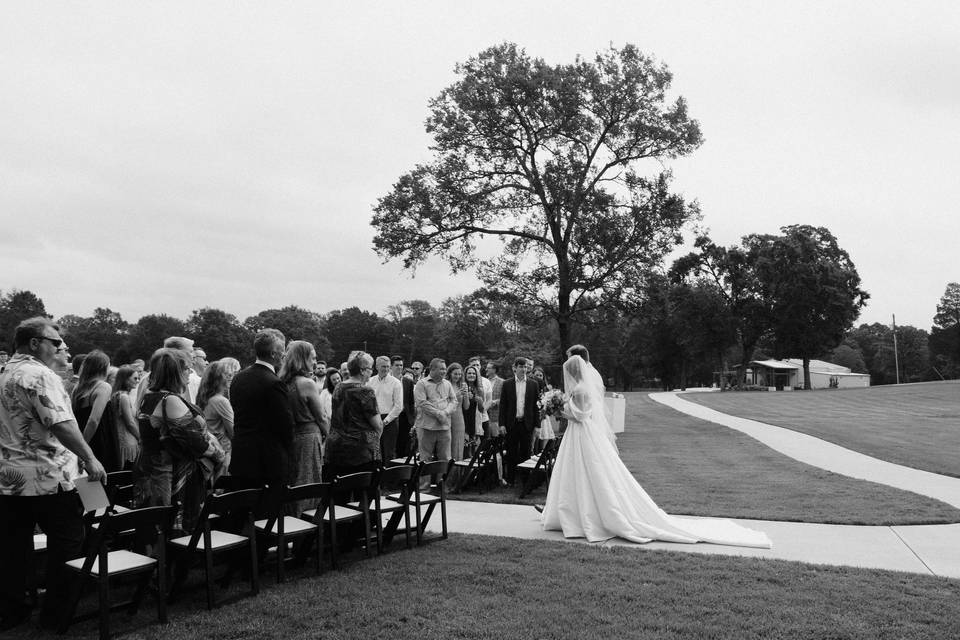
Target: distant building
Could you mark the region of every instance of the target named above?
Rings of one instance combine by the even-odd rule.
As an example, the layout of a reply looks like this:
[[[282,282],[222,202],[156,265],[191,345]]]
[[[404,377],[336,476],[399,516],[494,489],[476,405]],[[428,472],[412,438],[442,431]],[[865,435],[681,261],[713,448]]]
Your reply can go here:
[[[752,360],[747,371],[746,384],[767,387],[771,390],[784,390],[799,389],[803,387],[803,359],[788,358],[783,360]],[[810,380],[812,389],[870,387],[870,376],[866,373],[853,373],[850,368],[845,367],[820,360],[810,360]]]

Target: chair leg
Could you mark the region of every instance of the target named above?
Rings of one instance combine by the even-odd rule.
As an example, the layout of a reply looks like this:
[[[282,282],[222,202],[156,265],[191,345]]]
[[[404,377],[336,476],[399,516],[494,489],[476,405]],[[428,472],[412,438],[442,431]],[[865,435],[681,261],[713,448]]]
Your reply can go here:
[[[168,617],[166,591],[166,572],[164,559],[161,551],[160,561],[158,565],[157,576],[157,589],[156,596],[158,612],[158,618],[160,622],[166,624],[168,621]]]
[[[285,580],[284,568],[286,552],[286,542],[285,538],[282,534],[278,536],[277,545],[277,584],[281,583]]]
[[[207,603],[208,610],[212,610],[214,608],[213,589],[213,554],[208,544],[204,551],[205,567],[205,579]]]
[[[251,521],[249,529],[250,532],[249,543],[251,558],[251,589],[253,594],[255,595],[259,594],[260,588],[258,558],[258,553],[256,539],[256,533]]]
[[[404,504],[404,509],[403,514],[405,522],[405,531],[406,545],[407,549],[411,549],[411,537],[410,530],[411,526],[410,519],[409,506]]]
[[[334,570],[338,568],[337,554],[338,552],[337,548],[336,521],[332,514],[332,509],[331,511],[331,518],[329,522],[330,526],[330,546],[331,566]]]
[[[109,600],[109,577],[106,572],[98,576],[99,609],[99,634],[100,640],[109,640],[110,633],[109,628],[110,603]],[[102,572],[107,570],[106,563],[101,562],[99,567]]]

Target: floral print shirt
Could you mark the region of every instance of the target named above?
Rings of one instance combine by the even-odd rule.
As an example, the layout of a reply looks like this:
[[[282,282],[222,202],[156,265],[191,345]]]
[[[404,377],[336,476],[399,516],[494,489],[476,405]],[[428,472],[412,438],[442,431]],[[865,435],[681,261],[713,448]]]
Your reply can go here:
[[[33,356],[19,353],[11,358],[0,377],[0,495],[29,496],[56,494],[59,489],[70,492],[79,473],[77,456],[64,447],[50,429],[53,425],[74,419],[69,398],[59,377],[48,367]]]

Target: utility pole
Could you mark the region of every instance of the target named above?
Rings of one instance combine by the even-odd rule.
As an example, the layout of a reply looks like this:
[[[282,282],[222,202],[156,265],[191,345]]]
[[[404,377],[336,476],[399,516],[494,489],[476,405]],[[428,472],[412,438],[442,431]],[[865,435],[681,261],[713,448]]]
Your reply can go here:
[[[893,322],[892,326],[893,336],[893,341],[895,361],[896,379],[896,384],[900,384],[900,376],[898,358],[898,351],[897,342],[896,327],[895,314],[893,314],[892,317]]]

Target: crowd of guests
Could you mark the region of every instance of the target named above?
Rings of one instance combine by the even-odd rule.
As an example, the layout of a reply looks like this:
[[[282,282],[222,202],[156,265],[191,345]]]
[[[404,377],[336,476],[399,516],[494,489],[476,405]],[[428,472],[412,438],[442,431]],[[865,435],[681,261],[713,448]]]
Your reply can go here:
[[[47,601],[59,597],[57,573],[64,560],[79,555],[82,529],[74,484],[83,469],[93,479],[103,479],[108,472],[131,469],[135,479],[135,500],[140,506],[179,504],[178,528],[192,530],[205,496],[222,474],[255,484],[294,485],[330,480],[339,475],[375,469],[389,459],[410,457],[417,451],[421,461],[459,459],[470,455],[484,438],[506,437],[505,484],[513,481],[512,469],[537,446],[541,420],[536,400],[551,386],[543,370],[522,356],[513,361],[510,379],[499,377],[498,364],[471,357],[465,366],[434,357],[426,366],[416,360],[406,367],[402,356],[374,356],[358,350],[338,367],[327,367],[309,342],[287,340],[275,329],[260,330],[253,343],[256,362],[243,370],[232,356],[208,363],[205,352],[185,337],[169,337],[147,362],[140,360],[114,368],[105,352],[97,350],[70,359],[69,348],[56,325],[46,318],[31,318],[16,328],[16,352],[0,374],[0,552],[5,568],[0,579],[0,620],[13,627],[23,617],[24,561],[35,525],[47,533],[50,557]],[[41,619],[56,614],[45,609]]]

